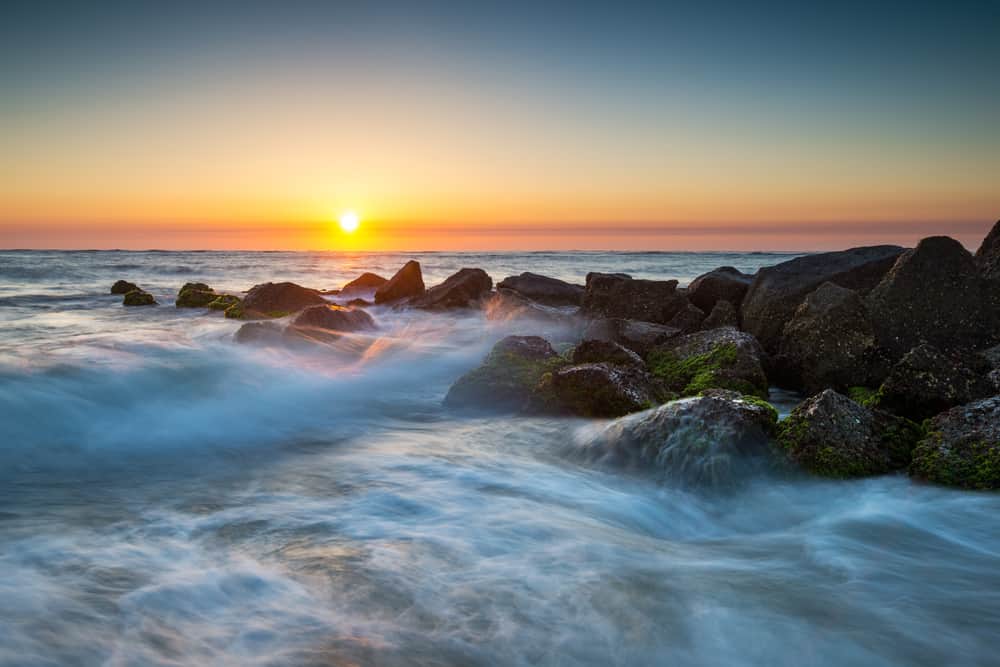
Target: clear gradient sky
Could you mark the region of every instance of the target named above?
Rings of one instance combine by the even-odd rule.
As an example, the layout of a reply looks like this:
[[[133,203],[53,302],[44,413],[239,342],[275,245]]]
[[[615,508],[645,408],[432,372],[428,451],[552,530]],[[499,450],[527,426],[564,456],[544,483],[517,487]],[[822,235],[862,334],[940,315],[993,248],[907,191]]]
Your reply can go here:
[[[680,3],[201,2],[5,3],[0,11],[0,247],[368,249],[818,249],[882,242],[911,243],[929,233],[948,233],[974,247],[1000,214],[1000,2],[992,2]],[[338,230],[335,219],[346,208],[359,211],[362,227],[352,236]]]

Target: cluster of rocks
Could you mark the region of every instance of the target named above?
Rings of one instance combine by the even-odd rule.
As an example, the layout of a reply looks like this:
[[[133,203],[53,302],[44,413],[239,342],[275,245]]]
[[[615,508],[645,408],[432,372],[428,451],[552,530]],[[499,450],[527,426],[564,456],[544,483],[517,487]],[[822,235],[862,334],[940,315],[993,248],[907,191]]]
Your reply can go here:
[[[346,332],[371,331],[378,326],[364,308],[373,305],[429,310],[480,309],[491,319],[522,319],[543,330],[548,323],[575,332],[565,345],[539,336],[509,336],[497,343],[479,367],[457,379],[444,400],[448,407],[611,418],[654,409],[626,420],[644,435],[625,438],[604,454],[616,459],[669,461],[676,424],[683,422],[686,442],[716,441],[720,427],[711,422],[726,403],[731,416],[723,420],[743,451],[750,440],[815,474],[837,477],[872,475],[905,469],[918,478],[970,488],[1000,488],[1000,344],[1000,221],[974,256],[948,236],[922,239],[914,248],[875,246],[802,256],[749,274],[725,266],[698,277],[683,289],[676,280],[642,280],[623,274],[589,273],[583,286],[528,272],[497,282],[479,268],[463,268],[438,285],[426,288],[418,261],[409,261],[389,279],[368,272],[331,294],[289,283],[268,283],[252,287],[243,298],[217,293],[202,283],[189,283],[179,291],[176,306],[224,309],[227,317],[250,320],[292,319],[286,323],[248,322],[235,334],[239,342],[329,341]],[[754,421],[746,430],[733,426],[749,408],[766,411],[769,385],[796,390],[808,397],[781,423]],[[144,292],[120,281],[112,291],[138,300]],[[653,431],[662,435],[659,448],[650,446]],[[332,305],[330,294],[346,305]]]
[[[124,280],[118,280],[112,286],[110,290],[110,294],[115,295],[123,295],[123,306],[144,306],[159,305],[152,295],[135,284]]]

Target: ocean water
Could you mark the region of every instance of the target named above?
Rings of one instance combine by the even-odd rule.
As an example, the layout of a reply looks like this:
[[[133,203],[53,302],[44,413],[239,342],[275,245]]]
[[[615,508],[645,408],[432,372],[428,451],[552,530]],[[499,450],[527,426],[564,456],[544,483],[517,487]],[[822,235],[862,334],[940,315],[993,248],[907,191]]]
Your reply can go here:
[[[904,476],[832,483],[782,471],[752,470],[733,488],[690,488],[663,477],[600,467],[574,454],[576,443],[603,423],[595,420],[452,414],[440,405],[448,386],[506,333],[535,333],[533,323],[488,321],[479,313],[438,314],[372,309],[379,333],[310,352],[237,346],[231,336],[239,324],[207,311],[174,309],[172,299],[181,283],[196,279],[233,292],[267,280],[291,280],[318,288],[336,288],[366,269],[389,275],[409,257],[398,254],[154,252],[0,252],[0,665],[214,665],[996,665],[1000,659],[1000,495],[958,492],[914,483]],[[748,271],[789,257],[770,253],[419,253],[428,285],[464,266],[481,266],[497,279],[526,269],[578,282],[592,269],[686,281],[723,263]],[[120,277],[140,283],[161,301],[159,308],[124,309],[107,288]]]

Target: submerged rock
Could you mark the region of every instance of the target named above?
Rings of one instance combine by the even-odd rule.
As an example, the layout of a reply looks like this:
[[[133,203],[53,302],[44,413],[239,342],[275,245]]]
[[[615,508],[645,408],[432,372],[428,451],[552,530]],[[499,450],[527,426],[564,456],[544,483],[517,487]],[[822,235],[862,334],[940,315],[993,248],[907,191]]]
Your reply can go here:
[[[110,294],[115,295],[124,295],[132,291],[142,291],[136,284],[123,280],[117,280],[112,286],[110,290]]]
[[[388,282],[388,279],[370,272],[365,272],[360,276],[344,285],[338,294],[346,297],[352,294],[373,292],[378,288]]]
[[[660,395],[652,377],[641,367],[603,362],[577,364],[560,368],[551,373],[550,384],[559,410],[582,416],[605,417],[615,417],[647,409],[659,403]]]
[[[582,304],[582,313],[593,318],[613,318],[630,319],[661,324],[667,324],[674,316],[688,305],[687,298],[677,290],[677,280],[659,281],[634,279],[623,274],[588,273],[586,281],[586,286]]]
[[[420,263],[411,259],[386,283],[377,288],[374,297],[375,304],[393,303],[397,301],[422,295],[425,291]]]
[[[179,308],[189,308],[206,307],[215,300],[219,296],[207,284],[188,282],[181,288],[175,301],[175,306]]]
[[[741,305],[740,315],[743,329],[756,337],[768,352],[775,353],[780,342],[783,329],[807,295],[827,281],[839,286],[864,292],[876,286],[904,250],[897,246],[874,246],[804,256],[774,266],[762,268],[756,275]]]
[[[579,306],[583,300],[584,287],[546,276],[528,272],[524,272],[517,276],[508,277],[498,283],[496,287],[510,290],[538,303],[553,306]]]
[[[283,340],[284,328],[276,323],[270,322],[251,322],[242,325],[234,335],[235,342],[243,344],[280,344]]]
[[[928,342],[943,350],[963,349],[974,350],[988,346],[996,337],[988,304],[990,298],[972,256],[960,243],[948,237],[930,237],[920,241],[916,247],[900,256],[892,268],[867,297],[866,302],[879,343],[898,358],[922,342]]]
[[[484,270],[476,268],[463,268],[448,278],[442,283],[428,289],[421,295],[414,298],[410,303],[413,307],[430,310],[441,310],[459,308],[466,308],[480,305],[480,300],[489,293],[492,288],[492,279]]]
[[[914,450],[910,473],[914,477],[944,485],[974,489],[1000,489],[1000,395],[953,408],[933,418],[927,425],[927,435]]]
[[[768,394],[768,383],[763,367],[764,351],[754,337],[729,326],[717,329],[690,334],[669,340],[650,351],[647,360],[651,373],[664,383],[667,388],[682,395],[695,395],[707,389],[727,389],[766,398]]]
[[[736,308],[740,305],[754,277],[755,276],[743,273],[733,267],[724,266],[695,278],[688,287],[687,292],[688,299],[697,307],[706,313],[710,313],[720,301],[727,301]]]
[[[745,461],[769,456],[768,440],[777,419],[777,412],[764,401],[729,391],[711,390],[700,396],[673,401],[652,410],[618,419],[581,443],[585,456],[596,461],[633,468],[658,470],[669,481],[687,486],[729,486],[738,480]]]
[[[152,295],[140,289],[130,291],[124,295],[123,302],[123,306],[149,306],[158,305],[158,304]]]
[[[877,475],[904,468],[909,464],[911,451],[922,434],[920,428],[913,422],[862,406],[845,396],[831,390],[825,390],[799,404],[786,419],[779,423],[777,441],[789,458],[805,469],[817,475],[842,478]]]
[[[301,311],[293,321],[291,326],[299,328],[314,328],[340,332],[352,332],[376,329],[375,321],[367,312],[334,305],[318,305],[309,307]]]
[[[784,328],[775,363],[780,368],[781,384],[803,390],[809,395],[828,388],[843,391],[852,386],[878,385],[887,374],[888,362],[878,345],[864,303],[858,294],[852,290],[827,282],[808,295]]]
[[[673,327],[634,320],[615,318],[604,318],[591,321],[584,330],[583,335],[584,339],[596,339],[616,342],[644,357],[655,347],[681,335],[682,331]]]
[[[328,303],[317,290],[306,288],[291,282],[274,283],[270,282],[253,286],[243,299],[240,317],[251,319],[258,319],[284,317],[312,305],[324,305]],[[230,316],[228,309],[225,313]]]

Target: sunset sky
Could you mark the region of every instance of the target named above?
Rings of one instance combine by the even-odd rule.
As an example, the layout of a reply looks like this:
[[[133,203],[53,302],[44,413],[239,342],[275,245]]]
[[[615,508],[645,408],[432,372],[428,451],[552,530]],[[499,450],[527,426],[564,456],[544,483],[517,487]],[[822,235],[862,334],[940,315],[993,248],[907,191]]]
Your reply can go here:
[[[768,3],[531,3],[244,2],[67,4],[36,2],[0,8],[0,247],[93,248],[456,249],[821,249],[880,242],[910,243],[930,233],[948,233],[973,247],[1000,215],[1000,2],[917,3]],[[358,211],[362,225],[353,235],[341,232],[336,219],[346,210]]]

